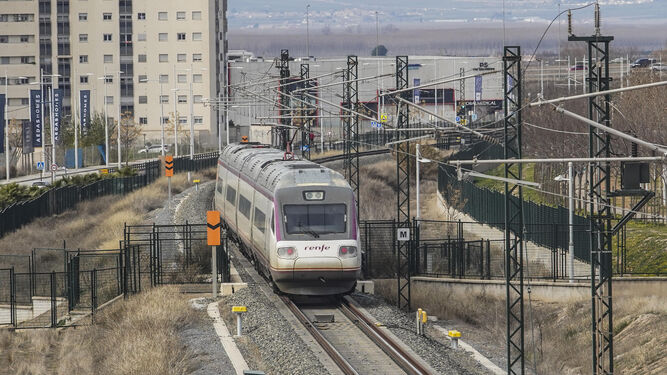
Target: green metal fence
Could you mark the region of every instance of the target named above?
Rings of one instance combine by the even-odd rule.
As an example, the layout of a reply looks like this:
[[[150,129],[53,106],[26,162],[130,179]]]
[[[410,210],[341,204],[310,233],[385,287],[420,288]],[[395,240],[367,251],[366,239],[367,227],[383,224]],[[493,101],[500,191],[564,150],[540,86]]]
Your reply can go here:
[[[108,195],[117,195],[126,194],[152,183],[162,175],[162,165],[159,159],[132,166],[139,174],[135,176],[111,178],[97,181],[83,186],[67,186],[50,189],[37,198],[12,204],[0,212],[0,237],[17,229],[39,217],[46,217],[59,214],[73,207],[80,202],[97,198]],[[175,159],[175,172],[196,171],[212,167],[216,165],[218,158],[218,152],[203,154],[197,154],[192,160],[188,157],[180,157]]]

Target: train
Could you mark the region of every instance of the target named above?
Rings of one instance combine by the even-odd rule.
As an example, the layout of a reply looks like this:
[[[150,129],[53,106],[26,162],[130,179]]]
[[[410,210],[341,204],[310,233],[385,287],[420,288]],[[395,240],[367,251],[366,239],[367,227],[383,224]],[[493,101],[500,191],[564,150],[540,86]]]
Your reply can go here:
[[[342,174],[310,161],[296,159],[290,154],[263,144],[243,141],[226,146],[222,151],[218,161],[214,201],[215,208],[220,212],[224,227],[232,238],[239,244],[240,249],[268,279],[275,292],[296,295],[339,295],[353,292],[361,271],[361,257],[359,245],[359,232],[354,192]]]

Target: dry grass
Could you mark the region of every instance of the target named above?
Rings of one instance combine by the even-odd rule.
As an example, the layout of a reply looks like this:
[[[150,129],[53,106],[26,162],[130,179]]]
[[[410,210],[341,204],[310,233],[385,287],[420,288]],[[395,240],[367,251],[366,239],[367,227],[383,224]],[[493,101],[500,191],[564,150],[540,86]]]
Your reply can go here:
[[[197,368],[196,360],[180,342],[178,333],[203,318],[203,312],[196,312],[188,306],[187,299],[173,287],[160,287],[115,304],[96,315],[96,326],[62,330],[29,330],[16,332],[0,331],[0,373],[9,374],[188,374]]]
[[[108,196],[80,203],[77,207],[60,215],[38,219],[14,232],[0,239],[0,254],[28,254],[34,248],[61,248],[64,240],[69,248],[96,249],[105,249],[118,248],[119,241],[122,240],[124,223],[130,225],[143,223],[147,213],[163,206],[167,197],[167,179],[163,177],[150,185],[135,191],[125,196]],[[177,174],[172,179],[172,193],[177,194],[191,186],[185,174]],[[213,167],[213,174],[209,171],[193,174],[193,179],[199,178],[204,181],[215,175]]]
[[[537,358],[537,374],[591,374],[591,367],[590,298],[561,301],[557,303],[549,303],[532,299],[532,321],[528,300],[525,301],[527,367],[533,368],[533,359]],[[667,303],[662,297],[633,296],[633,291],[628,288],[622,292],[629,297],[614,298],[614,362],[616,372],[624,374],[664,374],[667,370],[667,357],[663,354],[667,343]],[[444,284],[439,287],[432,285],[411,289],[412,306],[419,306],[438,318],[466,323],[488,334],[487,340],[505,336],[506,315],[504,300],[481,293],[464,293],[452,292]],[[376,280],[375,291],[393,303],[396,298],[396,280]],[[531,325],[536,340],[532,342]]]

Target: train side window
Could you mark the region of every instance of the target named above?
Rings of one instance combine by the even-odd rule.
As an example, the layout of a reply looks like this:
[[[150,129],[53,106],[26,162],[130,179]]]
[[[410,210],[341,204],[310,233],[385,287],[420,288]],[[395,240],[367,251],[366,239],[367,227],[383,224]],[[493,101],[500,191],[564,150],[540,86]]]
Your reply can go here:
[[[240,196],[239,194],[239,203],[238,208],[239,206],[239,212],[249,219],[250,218],[250,214],[251,204],[249,200],[241,194]]]
[[[257,208],[255,208],[254,215],[254,219],[253,224],[261,233],[265,233],[265,222],[266,218],[264,213],[260,210]]]
[[[218,182],[217,189],[218,193],[222,194],[223,190],[223,181],[221,177],[218,177]]]
[[[236,197],[236,190],[230,185],[228,185],[227,188],[226,198],[229,203],[233,205],[235,205]]]

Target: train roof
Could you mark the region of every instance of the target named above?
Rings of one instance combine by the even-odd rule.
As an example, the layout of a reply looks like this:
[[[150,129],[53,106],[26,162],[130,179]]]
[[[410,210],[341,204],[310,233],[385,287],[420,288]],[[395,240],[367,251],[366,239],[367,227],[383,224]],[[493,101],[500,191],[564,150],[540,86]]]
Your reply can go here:
[[[283,160],[284,152],[267,145],[252,143],[239,143],[231,144],[224,148],[221,155],[221,160],[237,171],[271,192],[275,192],[279,188],[296,186],[321,185],[349,187],[348,183],[341,174],[311,161],[302,159]]]

